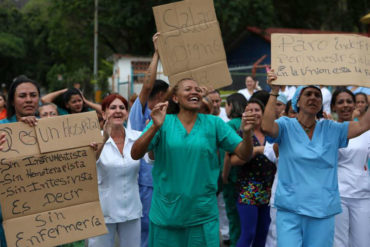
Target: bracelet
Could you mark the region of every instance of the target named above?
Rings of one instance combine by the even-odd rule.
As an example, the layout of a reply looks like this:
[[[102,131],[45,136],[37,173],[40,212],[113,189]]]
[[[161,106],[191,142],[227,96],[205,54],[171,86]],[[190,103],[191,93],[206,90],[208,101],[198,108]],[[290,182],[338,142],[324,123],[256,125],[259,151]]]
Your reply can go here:
[[[275,96],[278,97],[279,96],[278,92],[277,94],[269,93],[271,96]]]

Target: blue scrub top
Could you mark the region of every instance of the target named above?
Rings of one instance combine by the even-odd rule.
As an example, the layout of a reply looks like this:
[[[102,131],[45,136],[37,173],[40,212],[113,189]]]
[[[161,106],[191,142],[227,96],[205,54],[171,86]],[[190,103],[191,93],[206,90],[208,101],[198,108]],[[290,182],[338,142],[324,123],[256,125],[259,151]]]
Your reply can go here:
[[[278,137],[271,140],[279,144],[279,163],[278,170],[279,178],[276,192],[275,203],[275,207],[302,215],[319,218],[323,218],[340,213],[341,209],[338,187],[337,169],[338,149],[348,146],[347,134],[349,122],[339,123],[329,120],[317,121],[311,141],[299,123],[296,118],[281,117],[276,121],[279,126],[279,132]]]
[[[128,119],[128,129],[134,129],[132,130],[142,131],[145,129],[147,120],[151,120],[150,113],[151,112],[147,105],[147,102],[143,108],[139,98],[138,96],[135,101],[130,110],[129,118]],[[153,186],[152,177],[152,170],[153,166],[152,165],[147,163],[144,159],[141,159],[140,162],[139,180],[138,181],[140,185],[148,186],[151,187]]]

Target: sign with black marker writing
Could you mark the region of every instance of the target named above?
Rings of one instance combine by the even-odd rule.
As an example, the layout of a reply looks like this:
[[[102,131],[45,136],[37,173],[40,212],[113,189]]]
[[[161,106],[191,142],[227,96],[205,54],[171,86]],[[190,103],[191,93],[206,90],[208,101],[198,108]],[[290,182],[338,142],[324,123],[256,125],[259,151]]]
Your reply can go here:
[[[95,140],[101,139],[100,128],[96,129],[94,124],[97,120],[97,114],[76,114],[59,117],[57,123],[50,121],[39,120],[37,127],[30,127],[23,123],[0,125],[0,131],[8,131],[7,140],[4,151],[6,158],[0,158],[0,199],[2,207],[3,223],[8,246],[53,246],[86,238],[106,233],[104,218],[100,206],[98,193],[95,154],[89,145],[91,140],[84,135],[90,135]],[[61,142],[57,151],[41,153],[38,147],[42,148],[49,140],[52,144],[55,138]],[[16,140],[22,129],[26,131],[23,141]],[[68,137],[75,142],[68,149]]]
[[[219,88],[225,86],[230,85],[232,81],[226,61],[226,56],[220,30],[212,0],[192,1],[188,0],[157,6],[153,8],[157,29],[161,33],[158,42],[158,47],[165,74],[168,75],[171,85],[175,84],[180,80],[186,78],[193,78],[200,84],[212,88]]]
[[[102,142],[102,136],[100,132],[100,126],[95,111],[85,112],[86,113],[74,114],[50,118],[46,118],[40,119],[35,129],[41,153],[72,148],[82,146],[92,142]]]
[[[99,202],[95,201],[78,205],[34,214],[22,217],[15,218],[4,221],[3,225],[6,230],[6,238],[8,246],[19,247],[30,247],[34,246],[41,247],[46,247],[54,246],[68,242],[73,242],[79,240],[106,233],[104,220],[101,211]]]
[[[366,37],[357,35],[329,34],[272,34],[271,43],[271,58],[272,67],[279,78],[273,84],[284,85],[355,85],[359,86],[370,87],[370,39]]]
[[[39,146],[38,146],[36,133],[34,128],[21,122],[9,124],[0,124],[0,133],[4,133],[7,141],[3,145],[3,149],[0,153],[0,160],[10,159],[22,155],[30,155],[40,153]]]

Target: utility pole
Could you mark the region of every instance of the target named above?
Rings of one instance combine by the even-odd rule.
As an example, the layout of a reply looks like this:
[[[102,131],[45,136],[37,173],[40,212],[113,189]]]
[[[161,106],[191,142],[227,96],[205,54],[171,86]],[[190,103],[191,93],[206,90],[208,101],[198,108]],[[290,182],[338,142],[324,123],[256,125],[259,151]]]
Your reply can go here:
[[[94,65],[93,72],[94,80],[97,81],[97,77],[98,77],[97,73],[98,69],[98,60],[97,62],[98,56],[98,0],[95,0],[95,4],[94,19]],[[95,91],[97,88],[97,83],[95,86]]]

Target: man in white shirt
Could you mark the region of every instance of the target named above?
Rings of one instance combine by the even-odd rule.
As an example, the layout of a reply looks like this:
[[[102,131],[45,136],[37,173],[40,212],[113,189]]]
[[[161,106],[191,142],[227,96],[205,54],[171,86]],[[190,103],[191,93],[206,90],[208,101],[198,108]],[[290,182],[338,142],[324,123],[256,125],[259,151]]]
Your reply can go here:
[[[217,116],[219,116],[224,122],[228,122],[229,120],[226,113],[225,108],[221,107],[221,104],[222,100],[220,96],[220,94],[218,90],[215,90],[208,93],[207,96],[212,102],[213,106],[213,110],[211,114]]]

